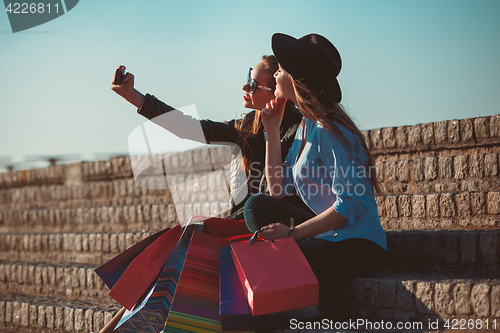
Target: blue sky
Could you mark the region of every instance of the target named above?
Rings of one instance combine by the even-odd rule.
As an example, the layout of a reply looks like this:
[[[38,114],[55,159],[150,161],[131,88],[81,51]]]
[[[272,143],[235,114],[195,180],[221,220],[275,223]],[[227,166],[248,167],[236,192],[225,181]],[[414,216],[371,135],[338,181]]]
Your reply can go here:
[[[229,120],[246,111],[242,106],[242,87],[249,67],[258,63],[262,55],[271,53],[270,40],[273,33],[282,32],[298,37],[314,32],[324,35],[336,45],[343,59],[343,67],[338,79],[343,91],[343,103],[362,129],[404,125],[490,115],[500,113],[500,37],[500,1],[427,0],[413,1],[376,0],[298,1],[109,1],[83,0],[72,10],[54,21],[13,35],[5,12],[0,13],[0,154],[19,162],[29,155],[51,155],[78,154],[87,161],[99,153],[127,153],[127,138],[134,129],[145,121],[130,104],[110,90],[109,86],[115,66],[123,64],[136,76],[136,88],[144,93],[149,92],[176,108],[195,104],[201,118]]]

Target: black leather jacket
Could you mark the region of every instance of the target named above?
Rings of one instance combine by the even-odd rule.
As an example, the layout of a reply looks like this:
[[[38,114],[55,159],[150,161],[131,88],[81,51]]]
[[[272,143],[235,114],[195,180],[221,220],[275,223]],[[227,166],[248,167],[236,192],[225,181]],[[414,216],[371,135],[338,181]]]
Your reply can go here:
[[[248,178],[249,194],[262,193],[268,193],[267,183],[264,174],[266,145],[262,127],[257,135],[246,139],[251,150],[250,161],[252,166]],[[241,147],[242,143],[242,138],[234,126],[235,120],[225,122],[219,122],[208,120],[200,120],[201,126],[207,143],[215,142],[220,143],[222,142],[233,143]],[[295,133],[302,119],[301,113],[294,107],[287,105],[284,114],[280,129],[282,161],[284,161],[294,140]],[[138,109],[138,113],[150,120],[165,113],[175,110],[176,109],[157,99],[154,95],[146,94],[144,103],[142,107]],[[239,212],[247,199],[232,208],[231,213]],[[236,218],[241,218],[241,214],[233,217]]]

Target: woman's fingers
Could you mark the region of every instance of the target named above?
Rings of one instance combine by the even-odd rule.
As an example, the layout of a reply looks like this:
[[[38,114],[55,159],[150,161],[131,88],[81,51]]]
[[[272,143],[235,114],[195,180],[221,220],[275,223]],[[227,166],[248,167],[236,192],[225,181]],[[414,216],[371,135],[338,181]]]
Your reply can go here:
[[[280,223],[273,223],[263,227],[262,226],[260,234],[260,236],[266,240],[274,239],[287,237],[287,233],[288,227]]]

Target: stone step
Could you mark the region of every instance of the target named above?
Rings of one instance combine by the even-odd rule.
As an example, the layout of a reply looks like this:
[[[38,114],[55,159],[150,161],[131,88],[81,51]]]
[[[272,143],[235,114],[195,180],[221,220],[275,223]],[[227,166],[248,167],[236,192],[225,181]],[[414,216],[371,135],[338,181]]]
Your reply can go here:
[[[57,263],[58,264],[40,263],[19,262],[10,264],[8,263],[0,264],[0,293],[8,294],[21,294],[35,296],[50,296],[62,299],[76,299],[92,301],[95,298],[103,299],[107,298],[111,301],[108,295],[109,289],[97,275],[94,271],[95,266]]]
[[[106,161],[77,162],[68,164],[28,170],[0,173],[0,189],[17,188],[29,186],[62,185],[74,184],[97,181],[107,181],[115,179],[133,179],[133,172],[129,156],[114,157]],[[168,175],[186,174],[204,171],[210,171],[214,168],[220,168],[230,163],[233,147],[229,146],[218,146],[210,149],[210,154],[208,149],[201,149],[181,152],[179,153],[169,153],[155,156],[155,158],[163,160],[165,169]],[[145,174],[148,170],[143,170]]]
[[[99,332],[121,308],[119,304],[112,300],[102,300],[96,297],[94,300],[88,301],[76,299],[72,300],[62,300],[56,297],[44,296],[28,296],[17,294],[0,294],[0,331],[6,333],[15,332],[32,333],[43,332],[47,333],[72,332]]]
[[[481,154],[437,157],[431,157],[420,159],[406,160],[402,160],[390,162],[378,162],[377,164],[379,177],[384,193],[389,194],[420,194],[436,192],[483,191],[500,191],[500,181],[498,168],[500,156],[497,152],[489,154]]]
[[[112,232],[136,232],[144,230],[159,230],[177,224],[179,220],[177,216],[182,219],[186,216],[198,215],[213,216],[212,212],[223,212],[228,210],[229,204],[226,200],[216,202],[210,202],[190,204],[167,205],[161,204],[147,205],[90,207],[59,209],[41,209],[0,211],[0,233],[15,233],[23,232],[28,228],[33,232]]]
[[[410,126],[390,127],[363,131],[370,149],[378,161],[392,161],[431,157],[496,153],[500,153],[500,114],[489,117],[483,117],[455,120],[450,120]],[[106,161],[82,162],[37,169],[0,173],[0,188],[4,189],[31,186],[44,186],[50,184],[69,184],[118,179],[132,179],[133,175],[129,157],[116,157]],[[212,160],[206,149],[167,154],[164,155],[165,166],[169,174],[183,174],[201,171],[211,170],[212,166],[211,162],[216,161],[215,168],[229,163],[232,147],[219,147],[212,150]]]
[[[419,194],[437,192],[479,191],[500,191],[500,179],[497,175],[500,156],[498,153],[469,155],[434,157],[429,158],[377,163],[383,191],[387,194]],[[89,207],[157,204],[169,204],[173,203],[171,194],[169,190],[155,190],[142,188],[136,185],[133,179],[108,180],[68,185],[59,185],[15,188],[0,190],[0,210],[55,209]],[[201,186],[198,190],[187,196],[185,200],[193,203],[200,202],[213,202],[225,197],[226,193],[215,194],[223,181],[221,175],[213,174],[206,182],[205,187]],[[206,174],[202,172],[172,176],[170,180],[176,183],[185,183]]]
[[[500,230],[471,230],[469,231],[399,231],[387,233],[388,255],[387,268],[398,272],[418,272],[438,274],[453,274],[463,272],[471,272],[480,273],[484,276],[500,276]]]
[[[405,322],[421,322],[425,324],[436,319],[440,321],[440,330],[447,319],[482,320],[484,330],[487,319],[490,326],[488,331],[498,331],[500,327],[500,278],[485,278],[480,276],[454,275],[397,274],[387,272],[383,272],[376,277],[372,278],[355,279],[350,286],[350,294],[353,306],[352,313],[355,318],[364,318],[379,322],[383,320]],[[496,319],[496,329],[492,329],[491,325]],[[423,329],[430,329],[424,325]],[[468,331],[476,331],[474,328]]]
[[[500,114],[489,117],[481,117],[457,120],[448,120],[410,126],[391,127],[375,129],[363,132],[368,142],[369,148],[374,155],[377,161],[392,161],[431,157],[446,156],[496,153],[500,152]]]
[[[438,321],[439,329],[443,330],[446,322],[453,326],[453,320],[472,320],[475,326],[481,324],[483,329],[487,323],[490,331],[498,331],[498,326],[493,330],[491,325],[500,325],[500,280],[467,276],[399,275],[387,272],[383,272],[374,278],[355,279],[348,288],[351,301],[351,315],[354,320],[363,320],[362,325],[357,327],[357,332],[381,331],[372,325],[391,322],[393,326],[400,322],[408,332],[435,331],[429,324]],[[27,332],[48,329],[44,332],[63,331],[91,332],[99,330],[120,309],[116,302],[103,305],[101,300],[90,302],[80,300],[66,301],[49,297],[29,297],[17,294],[0,294],[0,327],[2,331],[10,332],[17,328]],[[479,331],[474,328],[468,331]],[[312,332],[308,330],[300,332]]]
[[[147,232],[141,232],[133,233],[129,233],[44,233],[0,234],[0,261],[11,263],[19,261],[44,263],[42,262],[72,263],[86,264],[97,266],[106,262],[153,233]]]
[[[91,182],[68,185],[36,186],[5,189],[0,191],[0,210],[50,209],[108,206],[115,206],[145,204],[173,204],[172,195],[169,189],[149,189],[137,186],[133,178],[131,179],[123,179]],[[205,175],[205,181],[197,188],[185,193],[176,199],[181,203],[183,199],[188,202],[208,202],[217,201],[227,196],[227,191],[220,191],[224,186],[224,179],[221,173],[211,173],[202,172],[168,176],[169,184],[177,184],[189,182]]]
[[[500,246],[500,230],[471,230],[467,231],[393,231],[387,233],[388,253],[388,266],[392,268],[406,271],[439,272],[447,273],[465,271],[498,272],[499,268]],[[142,232],[130,233],[87,233],[39,234],[35,233],[11,234],[0,234],[0,282],[7,269],[5,265],[15,265],[20,262],[72,264],[82,264],[99,266],[151,234],[150,232]]]
[[[390,195],[376,197],[379,215],[386,230],[428,230],[490,227],[495,228],[499,227],[500,209],[500,191],[479,191],[475,192],[441,193],[406,195]],[[108,232],[135,232],[143,230],[158,230],[165,227],[174,225],[178,220],[173,204],[165,205],[155,205],[114,206],[50,209],[15,210],[0,211],[0,233],[9,233],[22,232],[29,228],[33,232],[87,232],[91,231]],[[177,205],[175,208],[182,214],[181,218],[195,214],[210,216],[212,211],[224,211],[228,209],[228,201],[219,202]]]
[[[489,228],[498,228],[500,224],[500,192],[496,191],[484,192],[485,191],[475,192],[441,193],[410,195],[392,195],[376,197],[379,215],[385,230],[443,230]]]

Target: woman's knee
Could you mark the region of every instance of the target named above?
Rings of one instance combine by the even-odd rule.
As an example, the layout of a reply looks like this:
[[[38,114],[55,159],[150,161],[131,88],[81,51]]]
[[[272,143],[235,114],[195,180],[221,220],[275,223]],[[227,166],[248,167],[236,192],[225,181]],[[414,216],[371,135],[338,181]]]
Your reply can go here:
[[[255,194],[251,196],[250,197],[245,203],[244,207],[244,211],[253,210],[257,208],[263,204],[268,198],[271,198],[269,196],[265,194],[259,193],[260,194]]]
[[[263,203],[270,197],[264,194],[255,194],[250,197],[246,202],[244,206],[243,212],[245,221],[248,228],[251,232],[258,230],[262,226],[258,223],[261,221],[259,214],[265,211],[263,207],[264,207]]]

